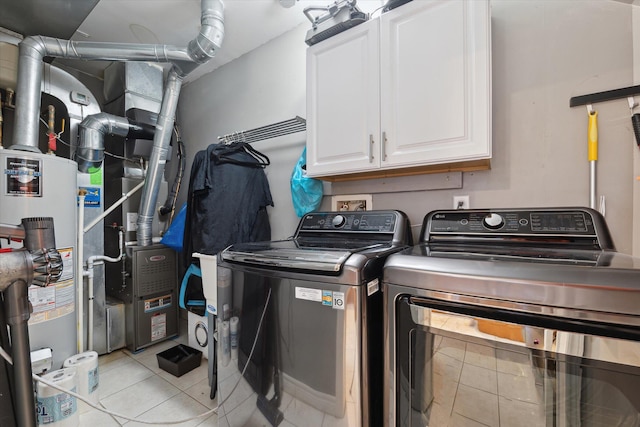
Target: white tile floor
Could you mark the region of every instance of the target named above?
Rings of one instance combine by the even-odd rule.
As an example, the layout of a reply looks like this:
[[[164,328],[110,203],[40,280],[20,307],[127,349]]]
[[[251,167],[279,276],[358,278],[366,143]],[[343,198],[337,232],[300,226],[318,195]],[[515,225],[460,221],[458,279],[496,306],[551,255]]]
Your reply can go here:
[[[486,426],[517,427],[524,425],[536,427],[545,425],[544,398],[541,384],[536,381],[536,373],[526,350],[519,351],[515,344],[512,350],[499,349],[488,345],[481,345],[436,335],[432,362],[433,376],[433,402],[430,409],[429,426],[480,427]],[[449,331],[459,331],[464,330],[471,335],[469,328],[474,319],[463,316],[449,315],[432,312],[431,321],[433,326]],[[484,335],[476,331],[478,336]]]
[[[180,337],[159,343],[135,354],[123,349],[99,357],[99,400],[104,407],[114,412],[147,421],[168,421],[186,419],[209,412],[218,405],[216,399],[211,400],[207,366],[207,361],[204,357],[199,367],[178,378],[159,368],[156,354],[181,343],[187,345],[186,327],[183,327]],[[150,425],[114,417],[87,406],[80,406],[80,426],[103,427],[126,425],[128,427]],[[209,415],[173,426],[218,426],[218,415],[214,413]]]

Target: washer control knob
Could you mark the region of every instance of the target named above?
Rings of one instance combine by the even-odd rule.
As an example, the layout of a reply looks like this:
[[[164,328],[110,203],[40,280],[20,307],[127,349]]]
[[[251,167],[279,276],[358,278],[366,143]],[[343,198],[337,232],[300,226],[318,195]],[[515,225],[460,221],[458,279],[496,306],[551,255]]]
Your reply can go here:
[[[494,213],[492,213],[486,216],[485,216],[483,220],[483,224],[486,228],[490,229],[495,230],[499,229],[504,226],[504,219],[501,215]]]
[[[342,215],[336,215],[332,220],[332,225],[336,228],[342,227],[345,223],[346,222],[346,218]]]

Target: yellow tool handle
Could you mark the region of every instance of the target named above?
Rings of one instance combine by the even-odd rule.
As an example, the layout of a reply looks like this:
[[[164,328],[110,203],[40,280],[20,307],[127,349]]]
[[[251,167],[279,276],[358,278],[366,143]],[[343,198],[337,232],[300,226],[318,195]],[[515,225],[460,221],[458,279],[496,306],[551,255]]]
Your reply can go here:
[[[588,130],[588,161],[598,161],[598,138],[597,111],[593,111],[589,113]]]

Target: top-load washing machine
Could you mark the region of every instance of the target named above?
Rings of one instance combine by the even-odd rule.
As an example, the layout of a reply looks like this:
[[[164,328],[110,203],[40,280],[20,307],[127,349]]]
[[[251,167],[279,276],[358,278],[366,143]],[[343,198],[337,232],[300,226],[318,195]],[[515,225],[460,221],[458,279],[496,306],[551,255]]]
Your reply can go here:
[[[218,268],[218,305],[223,321],[219,326],[218,381],[219,420],[226,420],[231,425],[256,426],[277,425],[284,421],[296,426],[357,426],[382,425],[382,307],[381,278],[383,266],[387,256],[411,245],[411,233],[408,218],[400,211],[364,211],[360,212],[322,212],[306,214],[301,220],[293,238],[281,241],[235,244],[220,253]]]

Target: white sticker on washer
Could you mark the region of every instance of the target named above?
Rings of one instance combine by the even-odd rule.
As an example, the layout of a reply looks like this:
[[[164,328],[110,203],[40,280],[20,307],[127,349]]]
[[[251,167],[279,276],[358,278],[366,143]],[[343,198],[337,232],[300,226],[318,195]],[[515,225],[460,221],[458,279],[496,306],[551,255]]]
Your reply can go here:
[[[370,296],[375,293],[379,290],[379,282],[378,278],[376,278],[368,283],[367,286],[367,295]]]
[[[333,292],[333,308],[335,309],[339,309],[344,310],[345,301],[344,300],[345,296],[344,292]]]
[[[322,290],[309,288],[295,287],[295,295],[296,299],[300,299],[312,301],[317,302],[322,302]]]

